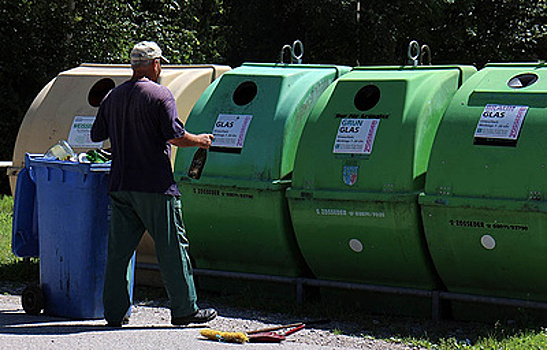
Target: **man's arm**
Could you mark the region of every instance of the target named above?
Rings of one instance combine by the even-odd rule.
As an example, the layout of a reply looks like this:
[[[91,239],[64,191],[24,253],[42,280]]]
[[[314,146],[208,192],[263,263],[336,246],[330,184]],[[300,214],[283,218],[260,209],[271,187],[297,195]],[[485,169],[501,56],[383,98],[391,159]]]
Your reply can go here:
[[[212,141],[214,137],[212,134],[200,134],[196,135],[186,131],[182,137],[168,140],[168,142],[178,147],[197,147],[207,149],[211,146]]]
[[[96,118],[92,126],[90,133],[91,140],[94,142],[100,142],[105,140],[109,137],[108,132],[108,126],[102,110],[100,107],[96,117]]]

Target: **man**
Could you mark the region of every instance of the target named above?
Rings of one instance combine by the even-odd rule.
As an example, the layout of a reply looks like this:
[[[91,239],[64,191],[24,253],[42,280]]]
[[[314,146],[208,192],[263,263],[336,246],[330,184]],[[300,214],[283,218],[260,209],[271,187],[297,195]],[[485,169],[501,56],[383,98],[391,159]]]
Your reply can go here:
[[[133,253],[140,241],[145,230],[149,232],[155,243],[157,258],[170,302],[172,325],[182,325],[193,323],[205,323],[216,317],[217,313],[214,309],[198,309],[191,264],[187,253],[188,245],[182,220],[182,209],[179,190],[174,179],[170,159],[171,144],[181,147],[195,146],[206,149],[210,147],[213,138],[211,134],[192,134],[186,131],[178,118],[175,100],[168,88],[157,84],[161,69],[160,59],[166,61],[157,43],[145,41],[135,45],[131,53],[132,78],[109,92],[101,104],[91,131],[91,139],[96,142],[110,138],[112,149],[112,162],[109,187],[111,202],[111,216],[107,263],[103,297],[106,320],[110,326],[118,327],[127,321],[126,314],[130,306],[128,271]]]

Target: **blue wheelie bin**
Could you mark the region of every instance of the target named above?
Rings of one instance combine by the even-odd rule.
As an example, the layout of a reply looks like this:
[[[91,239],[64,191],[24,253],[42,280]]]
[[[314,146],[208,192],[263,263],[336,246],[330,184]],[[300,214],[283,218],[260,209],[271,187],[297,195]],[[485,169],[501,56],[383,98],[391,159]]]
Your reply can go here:
[[[30,177],[36,186],[35,199],[36,203],[40,267],[40,286],[29,287],[23,294],[23,308],[30,314],[38,314],[43,306],[44,314],[75,319],[102,318],[104,310],[102,300],[106,263],[110,213],[109,198],[107,192],[108,176],[111,164],[93,164],[54,160],[34,155],[27,155],[27,165]],[[129,277],[133,282],[134,258],[128,270]],[[132,282],[129,294],[132,295]],[[15,206],[21,205],[16,200]]]

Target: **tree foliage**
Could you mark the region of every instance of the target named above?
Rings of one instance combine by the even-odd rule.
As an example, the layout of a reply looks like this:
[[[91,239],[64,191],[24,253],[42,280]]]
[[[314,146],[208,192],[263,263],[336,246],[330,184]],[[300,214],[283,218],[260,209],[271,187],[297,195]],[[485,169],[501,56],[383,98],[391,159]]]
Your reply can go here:
[[[211,44],[218,44],[219,40],[213,37],[213,33],[218,34],[211,22],[211,18],[215,18],[220,11],[218,2],[214,0],[200,0],[196,1],[182,0],[134,0],[130,1],[94,0],[77,0],[71,18],[69,47],[74,50],[71,54],[73,64],[88,61],[107,63],[128,62],[130,48],[137,42],[144,40],[152,40],[160,43],[166,55],[175,63],[184,63],[201,62],[209,60],[219,60],[219,52]]]
[[[433,63],[451,63],[474,64],[479,68],[491,61],[530,61],[547,58],[547,0],[275,0],[0,0],[0,80],[0,129],[4,136],[0,141],[0,160],[10,159],[18,128],[26,110],[40,89],[59,72],[86,62],[109,63],[127,63],[130,49],[139,40],[156,40],[173,63],[221,63],[236,67],[245,61],[278,62],[281,47],[298,39],[304,43],[304,63],[322,63],[352,65],[389,64],[406,64],[408,43],[414,39],[431,47]]]
[[[480,67],[489,62],[498,61],[531,61],[546,58],[539,43],[547,32],[547,6],[544,0],[537,1],[521,0],[460,0],[449,3],[443,10],[443,16],[444,20],[437,29],[436,36],[432,39],[443,45],[439,45],[438,55],[446,61],[449,57],[452,62],[459,62],[474,63]],[[443,33],[449,33],[448,40],[442,43]]]

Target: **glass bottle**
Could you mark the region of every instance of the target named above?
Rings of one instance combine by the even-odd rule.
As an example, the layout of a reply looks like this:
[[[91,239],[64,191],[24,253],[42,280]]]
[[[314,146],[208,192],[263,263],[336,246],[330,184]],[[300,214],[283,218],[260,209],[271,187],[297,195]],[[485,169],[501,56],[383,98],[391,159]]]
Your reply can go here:
[[[190,178],[197,179],[195,180],[200,179],[203,170],[207,157],[207,151],[206,149],[198,148],[198,149],[195,153],[190,167],[188,171],[188,175]]]

